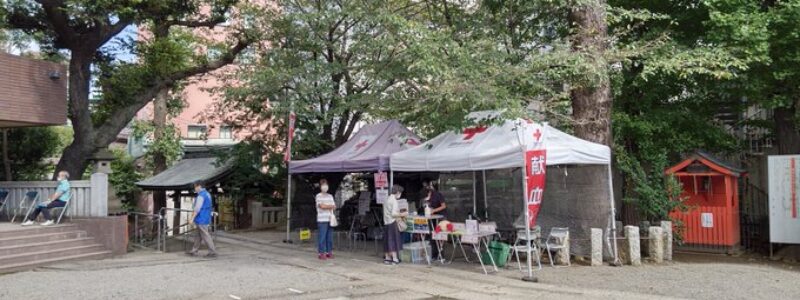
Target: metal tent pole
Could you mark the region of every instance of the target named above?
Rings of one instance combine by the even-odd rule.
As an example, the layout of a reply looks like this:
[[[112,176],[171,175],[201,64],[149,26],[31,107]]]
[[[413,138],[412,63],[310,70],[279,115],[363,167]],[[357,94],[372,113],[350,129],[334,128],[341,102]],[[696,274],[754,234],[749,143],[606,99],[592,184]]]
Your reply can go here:
[[[477,218],[477,191],[476,176],[475,171],[472,171],[473,187],[473,216]]]
[[[521,151],[523,163],[521,169],[523,209],[525,216],[524,224],[525,223],[527,253],[527,265],[528,269],[527,276],[522,278],[523,281],[534,282],[538,282],[538,279],[533,275],[532,264],[532,253],[531,236],[530,219],[528,207],[527,178],[528,174],[526,166],[528,162],[527,163],[526,153],[527,149],[523,139],[520,135],[521,127],[519,121],[516,125],[517,136]]]
[[[532,253],[531,236],[530,219],[527,200],[527,173],[526,168],[524,165],[521,169],[522,175],[522,182],[523,190],[522,188],[523,196],[523,207],[525,214],[525,221],[524,219],[526,234],[526,244],[528,252],[526,253],[527,259],[527,263],[528,271],[527,276],[522,278],[523,281],[528,281],[537,282],[538,280],[533,276],[532,265]]]
[[[483,188],[484,208],[484,220],[488,221],[489,218],[488,209],[487,193],[486,188],[486,171],[482,169],[482,178]]]
[[[292,178],[291,173],[288,174],[287,195],[287,216],[286,235],[286,239],[283,241],[286,243],[292,243],[291,236],[290,237],[291,223],[291,212],[292,190]]]
[[[614,191],[613,186],[613,176],[611,162],[609,162],[608,167],[609,194],[611,207],[611,229],[612,233],[611,237],[613,240],[613,254],[614,258],[613,265],[619,266],[621,265],[618,256],[617,233],[615,211]]]

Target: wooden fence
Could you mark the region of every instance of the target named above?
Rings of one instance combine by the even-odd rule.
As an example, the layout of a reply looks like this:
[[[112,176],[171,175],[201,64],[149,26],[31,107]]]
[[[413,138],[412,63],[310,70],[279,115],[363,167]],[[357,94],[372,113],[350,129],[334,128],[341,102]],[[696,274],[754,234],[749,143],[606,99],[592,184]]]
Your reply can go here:
[[[686,212],[673,212],[669,215],[674,221],[683,223],[683,242],[692,245],[702,245],[731,247],[738,246],[740,242],[740,233],[739,212],[737,209],[726,207],[703,206],[692,209]]]
[[[73,217],[106,217],[108,214],[108,174],[96,173],[92,175],[90,180],[80,180],[70,181],[71,191],[71,197],[66,215]],[[3,209],[3,213],[12,214],[14,210],[18,209],[26,194],[33,191],[38,192],[38,201],[47,201],[48,197],[54,193],[57,185],[57,181],[0,181],[0,189],[9,191],[7,202]]]

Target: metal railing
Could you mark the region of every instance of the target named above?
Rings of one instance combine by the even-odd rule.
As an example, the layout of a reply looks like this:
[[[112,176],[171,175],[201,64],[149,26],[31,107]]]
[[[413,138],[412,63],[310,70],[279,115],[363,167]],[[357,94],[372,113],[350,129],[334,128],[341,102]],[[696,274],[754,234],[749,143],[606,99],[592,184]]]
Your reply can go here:
[[[164,252],[167,252],[167,242],[169,238],[182,240],[184,250],[187,250],[189,239],[188,237],[198,229],[192,228],[190,223],[182,223],[175,227],[170,227],[167,222],[166,213],[168,211],[179,214],[178,219],[182,219],[180,214],[185,213],[190,214],[195,211],[190,209],[170,208],[165,207],[159,210],[159,228],[158,241],[160,244],[157,248]],[[212,211],[212,222],[210,230],[211,232],[212,238],[216,239],[216,231],[218,224],[219,214]],[[174,233],[170,236],[169,232],[177,230],[177,234]]]
[[[155,250],[160,251],[164,251],[166,249],[161,247],[163,216],[159,214],[153,214],[134,212],[129,212],[128,215],[133,216],[134,222],[134,229],[130,239],[133,244],[148,248],[153,246],[147,242],[155,242]],[[140,220],[149,220],[150,222],[144,225],[140,223]],[[152,226],[157,226],[157,230],[153,230]],[[146,228],[148,224],[151,228]],[[147,235],[151,235],[149,239]]]

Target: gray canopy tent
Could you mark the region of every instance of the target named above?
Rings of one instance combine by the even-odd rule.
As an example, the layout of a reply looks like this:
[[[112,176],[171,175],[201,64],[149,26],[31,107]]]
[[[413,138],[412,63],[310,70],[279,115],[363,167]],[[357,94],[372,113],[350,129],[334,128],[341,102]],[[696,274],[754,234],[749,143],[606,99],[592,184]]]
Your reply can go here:
[[[302,160],[289,160],[289,176],[287,194],[287,233],[286,240],[290,241],[291,224],[292,186],[292,175],[296,174],[321,173],[346,173],[365,172],[388,171],[389,167],[389,156],[393,153],[411,148],[421,143],[420,138],[397,120],[390,120],[375,124],[367,125],[360,129],[351,139],[332,151],[312,159]]]

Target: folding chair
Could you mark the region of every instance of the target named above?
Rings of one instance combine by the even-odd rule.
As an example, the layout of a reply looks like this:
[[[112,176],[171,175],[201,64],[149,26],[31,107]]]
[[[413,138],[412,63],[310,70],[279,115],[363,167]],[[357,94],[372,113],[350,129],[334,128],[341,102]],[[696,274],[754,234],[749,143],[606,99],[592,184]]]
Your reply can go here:
[[[0,211],[3,211],[1,210],[6,209],[6,216],[8,215],[6,205],[5,207],[7,196],[8,198],[9,192],[5,190],[0,190]]]
[[[547,248],[548,256],[550,260],[551,267],[555,267],[554,261],[552,255],[552,251],[557,250],[565,250],[566,246],[564,242],[569,236],[569,229],[565,227],[552,227],[550,233],[550,234],[545,242]],[[571,266],[571,263],[569,259],[567,259],[567,266]]]
[[[530,239],[528,239],[526,230],[517,230],[516,239],[514,244],[511,248],[511,254],[508,258],[509,262],[512,257],[516,257],[516,262],[517,260],[519,270],[523,271],[520,260],[519,254],[522,252],[531,257],[536,259],[538,270],[542,270],[541,261],[541,255],[538,241],[541,235],[541,227],[536,226],[530,230]]]
[[[17,208],[15,209],[14,214],[12,218],[11,223],[15,221],[17,216],[24,210],[25,212],[23,219],[29,215],[31,211],[38,203],[39,198],[39,194],[36,190],[27,192]],[[28,206],[25,206],[26,202],[30,202]]]
[[[62,219],[62,218],[67,211],[71,202],[71,199],[67,199],[65,206],[61,207],[55,207],[50,210],[60,209],[61,211],[55,223],[56,224],[60,224],[60,222]]]

